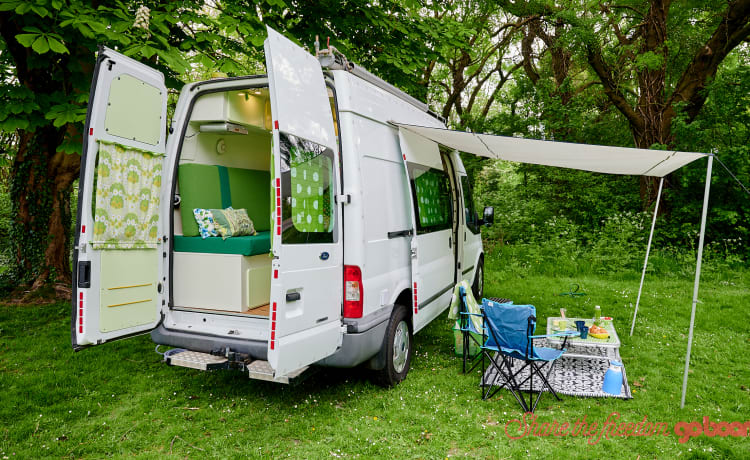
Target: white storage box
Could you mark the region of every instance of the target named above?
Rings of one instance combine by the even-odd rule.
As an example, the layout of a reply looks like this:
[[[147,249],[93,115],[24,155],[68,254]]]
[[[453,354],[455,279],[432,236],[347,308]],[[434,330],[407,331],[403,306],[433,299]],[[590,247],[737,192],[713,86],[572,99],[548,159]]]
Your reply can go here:
[[[196,308],[240,312],[256,307],[267,304],[270,298],[271,270],[271,261],[267,254],[252,256],[175,252],[173,260],[173,298],[175,307]]]

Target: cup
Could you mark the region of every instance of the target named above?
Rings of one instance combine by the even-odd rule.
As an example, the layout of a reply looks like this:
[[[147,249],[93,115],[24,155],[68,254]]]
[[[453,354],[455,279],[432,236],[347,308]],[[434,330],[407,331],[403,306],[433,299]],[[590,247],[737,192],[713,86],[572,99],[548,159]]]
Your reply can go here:
[[[576,322],[575,320],[576,328],[579,332],[580,332],[583,326],[584,328],[585,324],[585,321],[583,320],[577,320]]]
[[[581,339],[586,339],[588,335],[589,327],[588,327],[584,325],[579,330]]]
[[[567,328],[568,323],[567,319],[560,319],[557,324],[560,331],[564,331],[568,329]]]

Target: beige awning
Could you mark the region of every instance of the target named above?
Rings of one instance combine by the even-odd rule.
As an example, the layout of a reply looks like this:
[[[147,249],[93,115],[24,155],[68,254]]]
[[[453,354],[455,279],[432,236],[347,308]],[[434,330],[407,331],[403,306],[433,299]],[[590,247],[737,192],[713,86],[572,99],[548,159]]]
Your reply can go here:
[[[411,132],[450,148],[479,156],[523,163],[535,164],[613,174],[651,176],[662,177],[678,169],[695,160],[709,155],[704,153],[652,150],[537,140],[464,132],[440,128],[411,125],[391,122],[400,129]]]

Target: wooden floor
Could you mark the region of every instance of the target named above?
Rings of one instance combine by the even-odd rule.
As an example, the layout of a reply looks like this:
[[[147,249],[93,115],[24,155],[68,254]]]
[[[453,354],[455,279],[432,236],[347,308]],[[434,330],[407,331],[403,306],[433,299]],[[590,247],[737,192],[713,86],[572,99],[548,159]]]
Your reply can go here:
[[[245,314],[259,316],[269,316],[269,304],[266,304],[249,310],[245,312],[242,312]]]

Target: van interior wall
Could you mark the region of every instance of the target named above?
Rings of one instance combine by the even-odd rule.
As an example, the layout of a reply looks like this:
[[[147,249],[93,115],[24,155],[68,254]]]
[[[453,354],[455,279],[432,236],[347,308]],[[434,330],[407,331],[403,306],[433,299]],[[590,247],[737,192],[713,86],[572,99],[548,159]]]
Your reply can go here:
[[[217,202],[211,205],[184,199],[181,205],[192,209],[174,208],[174,229],[175,247],[172,269],[173,307],[212,311],[216,313],[239,313],[268,317],[267,309],[270,293],[270,261],[267,245],[258,251],[236,250],[242,237],[224,239],[220,236],[212,236],[205,239],[186,231],[182,224],[194,207],[226,208]],[[202,165],[208,174],[218,175],[213,168],[217,166],[226,168],[230,180],[222,182],[201,179],[201,173],[189,177],[196,177],[190,187],[206,187],[205,196],[224,196],[219,202],[225,202],[227,187],[232,199],[232,208],[246,208],[260,237],[269,231],[269,217],[257,218],[258,209],[270,210],[270,181],[271,133],[256,122],[264,116],[247,109],[229,111],[231,116],[223,117],[198,111],[207,104],[196,103],[182,146],[179,159],[179,169],[189,165]],[[247,134],[224,132],[200,132],[201,124],[226,122],[241,126],[247,130]],[[188,188],[187,184],[180,184],[178,179],[177,190]],[[254,184],[239,183],[245,177]],[[243,200],[238,200],[237,193],[243,193]],[[254,104],[262,111],[264,104]],[[184,179],[187,175],[177,174]],[[209,95],[214,98],[220,95]]]

